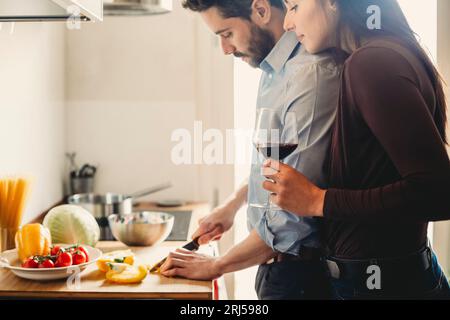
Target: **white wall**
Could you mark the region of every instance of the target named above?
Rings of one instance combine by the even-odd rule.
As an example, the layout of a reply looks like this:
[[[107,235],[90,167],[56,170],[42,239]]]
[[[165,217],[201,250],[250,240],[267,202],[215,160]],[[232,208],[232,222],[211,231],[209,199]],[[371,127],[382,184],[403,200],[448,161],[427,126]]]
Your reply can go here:
[[[438,43],[437,58],[440,72],[448,84],[450,80],[450,2],[447,0],[438,0]],[[450,274],[450,221],[442,221],[444,222],[435,223],[434,232],[434,247],[437,253],[440,262],[448,277]],[[449,97],[450,93],[448,86],[446,89],[448,103],[450,103]],[[448,126],[447,131],[448,136],[450,139],[450,126]],[[449,152],[450,154],[450,148],[448,148]]]
[[[10,24],[3,24],[0,36],[0,175],[24,173],[31,175],[35,178],[30,201],[25,213],[24,222],[28,222],[62,198],[62,174],[64,163],[65,108],[64,103],[64,27],[58,23],[23,23],[15,25],[14,33],[10,35]]]
[[[128,193],[167,180],[174,182],[174,188],[154,195],[150,199],[178,198],[189,200],[220,200],[227,182],[218,180],[222,168],[193,165],[175,166],[171,160],[171,150],[176,143],[171,141],[171,135],[174,129],[185,128],[192,132],[195,120],[203,121],[205,131],[208,127],[220,128],[232,127],[232,64],[224,60],[214,61],[218,49],[214,47],[213,39],[197,15],[183,9],[177,1],[173,12],[166,15],[142,17],[106,17],[103,23],[82,25],[81,30],[67,32],[67,150],[78,152],[79,163],[88,161],[100,164],[96,191]]]
[[[434,62],[437,63],[438,26],[437,21],[438,12],[437,5],[437,0],[428,0],[426,8],[423,5],[423,0],[399,0],[400,5],[406,16],[411,27],[418,36],[419,40]],[[434,230],[435,224],[430,222],[428,229],[428,237],[432,245],[434,244]]]
[[[423,0],[399,0],[399,3],[412,28],[419,37],[421,43],[429,53],[432,58],[436,61],[437,49],[437,17],[438,13],[437,6],[437,0],[428,0],[426,6],[423,5]]]
[[[206,195],[199,193],[199,187],[197,183],[198,173],[196,166],[176,166],[171,163],[170,152],[175,143],[171,142],[171,132],[178,128],[192,129],[197,116],[196,105],[196,52],[195,32],[196,23],[193,15],[189,15],[177,4],[174,12],[167,15],[143,17],[106,17],[103,23],[82,25],[81,30],[67,32],[67,150],[77,151],[79,163],[88,161],[99,164],[96,191],[129,193],[169,179],[174,182],[175,188],[155,194],[151,199],[180,198],[188,200],[201,199]]]

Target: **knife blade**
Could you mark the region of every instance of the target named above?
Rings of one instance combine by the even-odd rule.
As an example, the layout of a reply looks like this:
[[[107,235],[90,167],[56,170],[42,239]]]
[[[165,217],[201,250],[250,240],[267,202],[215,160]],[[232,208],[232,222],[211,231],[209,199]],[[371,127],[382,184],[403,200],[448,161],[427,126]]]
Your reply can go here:
[[[198,242],[199,236],[192,241],[183,246],[182,248],[191,251],[196,251],[198,250],[200,246]],[[167,259],[167,257],[166,257],[160,261],[152,267],[149,271],[150,273],[154,273],[160,270],[158,269],[164,264]]]

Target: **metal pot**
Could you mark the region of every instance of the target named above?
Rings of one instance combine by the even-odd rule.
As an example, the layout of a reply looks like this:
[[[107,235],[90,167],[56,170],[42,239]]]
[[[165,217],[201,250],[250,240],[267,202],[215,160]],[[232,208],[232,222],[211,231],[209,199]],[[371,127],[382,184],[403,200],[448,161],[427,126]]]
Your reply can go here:
[[[171,187],[172,183],[166,183],[128,195],[110,193],[102,194],[95,194],[91,193],[85,194],[76,194],[69,197],[68,202],[69,204],[78,205],[84,208],[92,214],[96,219],[100,227],[101,232],[100,237],[101,240],[115,240],[111,232],[108,221],[108,217],[113,214],[126,215],[133,213],[133,201],[138,198],[164,190]]]

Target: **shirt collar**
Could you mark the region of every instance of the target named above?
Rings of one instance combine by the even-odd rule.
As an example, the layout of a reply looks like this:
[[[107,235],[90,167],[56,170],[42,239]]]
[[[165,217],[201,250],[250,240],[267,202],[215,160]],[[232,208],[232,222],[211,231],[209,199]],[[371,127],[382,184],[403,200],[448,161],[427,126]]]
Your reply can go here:
[[[296,48],[300,46],[300,44],[294,32],[287,32],[283,34],[283,35],[269,54],[263,61],[260,65],[260,68],[264,71],[270,73],[272,72],[279,73],[284,66],[287,62]]]

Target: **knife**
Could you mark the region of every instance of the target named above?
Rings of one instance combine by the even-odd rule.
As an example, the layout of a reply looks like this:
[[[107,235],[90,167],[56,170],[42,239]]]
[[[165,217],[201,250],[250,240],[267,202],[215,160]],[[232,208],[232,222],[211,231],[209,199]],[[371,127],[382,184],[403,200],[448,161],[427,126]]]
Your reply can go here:
[[[195,239],[184,246],[181,248],[191,251],[196,251],[198,250],[200,246],[198,242],[199,238],[200,237],[195,238]],[[149,272],[152,273],[159,271],[160,267],[164,264],[167,259],[167,257],[166,257],[152,267]]]

